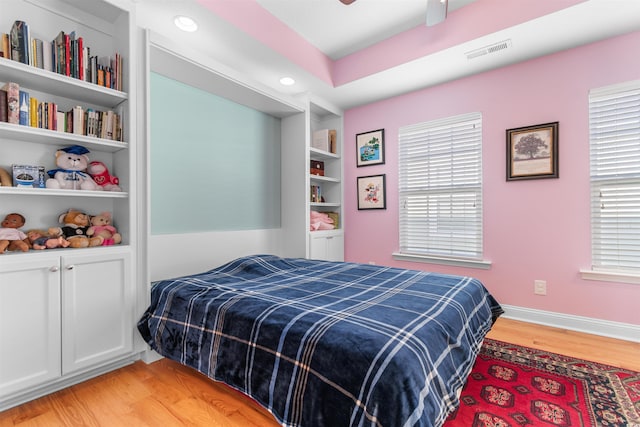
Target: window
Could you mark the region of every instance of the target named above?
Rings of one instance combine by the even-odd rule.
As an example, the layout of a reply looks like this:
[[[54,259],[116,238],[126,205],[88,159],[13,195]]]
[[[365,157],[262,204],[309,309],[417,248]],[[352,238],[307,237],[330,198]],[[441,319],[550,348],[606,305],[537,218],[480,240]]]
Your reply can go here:
[[[592,90],[589,95],[590,163],[591,198],[592,266],[594,270],[640,272],[640,80],[628,83]]]
[[[402,127],[399,132],[400,254],[394,254],[401,258],[405,255],[439,259],[458,259],[479,261],[482,257],[482,140],[481,113],[473,113],[430,122]]]

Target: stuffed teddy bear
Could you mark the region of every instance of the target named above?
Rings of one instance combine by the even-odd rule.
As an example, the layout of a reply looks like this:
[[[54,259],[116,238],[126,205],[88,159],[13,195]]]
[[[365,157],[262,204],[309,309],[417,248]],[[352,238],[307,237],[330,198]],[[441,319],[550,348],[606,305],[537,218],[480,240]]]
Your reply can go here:
[[[104,212],[98,215],[91,216],[90,221],[91,225],[87,231],[87,236],[98,236],[103,238],[103,246],[118,244],[122,241],[121,235],[117,231],[115,227],[111,225],[111,214],[108,212]]]
[[[122,191],[118,185],[119,181],[118,177],[111,175],[107,167],[103,162],[97,161],[91,161],[87,167],[87,171],[93,179],[95,183],[101,186],[104,190],[109,191]]]
[[[20,250],[24,252],[28,251],[31,246],[26,234],[18,229],[25,225],[26,220],[23,215],[16,213],[9,213],[4,219],[1,224],[0,233],[0,254],[4,253],[7,249],[11,251]]]
[[[103,237],[97,236],[90,237],[86,234],[90,226],[89,217],[86,213],[72,209],[68,211],[63,213],[59,217],[59,222],[64,225],[61,227],[53,227],[48,229],[50,236],[62,236],[68,241],[71,248],[82,248],[98,246],[102,245],[103,241]]]
[[[102,190],[101,186],[97,185],[91,177],[86,171],[89,161],[87,154],[90,151],[84,147],[77,145],[73,145],[59,150],[55,153],[57,169],[49,170],[47,174],[51,177],[46,181],[46,188],[61,189]]]
[[[26,232],[27,236],[31,244],[32,249],[37,250],[52,249],[60,247],[67,248],[70,244],[63,236],[53,237],[49,236],[47,232],[37,229],[33,229]]]

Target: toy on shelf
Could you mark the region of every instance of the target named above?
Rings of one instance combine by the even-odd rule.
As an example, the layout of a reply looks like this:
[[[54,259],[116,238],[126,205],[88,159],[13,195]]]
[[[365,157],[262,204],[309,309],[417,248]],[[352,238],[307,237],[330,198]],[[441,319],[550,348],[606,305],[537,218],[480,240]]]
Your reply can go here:
[[[0,168],[0,186],[6,186],[11,187],[12,185],[12,178],[10,173],[6,170],[2,168]]]
[[[331,230],[335,228],[334,221],[327,213],[310,210],[310,231],[325,230]]]
[[[91,237],[87,235],[90,224],[89,217],[86,213],[72,209],[63,213],[59,217],[59,222],[64,226],[49,228],[49,234],[56,237],[60,236],[66,239],[69,243],[69,247],[74,248],[82,248],[98,246],[102,245],[104,239],[100,236],[95,236]]]
[[[110,174],[108,169],[106,165],[102,162],[98,161],[91,161],[88,166],[87,170],[89,174],[93,179],[95,183],[101,186],[104,190],[109,191],[122,191],[118,184],[119,184],[119,179],[115,176]]]
[[[26,220],[24,216],[18,213],[9,213],[4,219],[1,224],[0,233],[0,254],[5,252],[6,250],[13,251],[21,250],[25,252],[30,249],[30,243],[26,234],[18,229],[25,225]]]
[[[89,190],[102,190],[103,188],[97,184],[86,171],[89,161],[87,154],[90,151],[84,147],[77,145],[72,145],[55,152],[57,169],[49,170],[48,173],[51,178],[47,179],[46,184],[46,188],[57,189]]]
[[[43,230],[33,229],[26,232],[27,236],[31,244],[32,249],[37,250],[52,249],[61,247],[64,248],[68,247],[70,244],[64,237],[60,236],[55,237],[51,237],[48,233]]]
[[[87,236],[97,236],[103,239],[102,246],[108,246],[118,244],[122,241],[121,235],[117,231],[117,230],[111,223],[111,214],[107,211],[91,217],[90,220],[91,225],[87,231]]]

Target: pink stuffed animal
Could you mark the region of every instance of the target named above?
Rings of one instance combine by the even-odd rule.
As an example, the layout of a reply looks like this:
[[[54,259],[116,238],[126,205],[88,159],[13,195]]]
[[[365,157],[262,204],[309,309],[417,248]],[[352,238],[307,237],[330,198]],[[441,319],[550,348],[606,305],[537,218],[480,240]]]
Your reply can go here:
[[[310,214],[310,231],[323,230],[330,230],[335,228],[333,219],[332,219],[325,213],[315,211],[311,209]]]
[[[97,161],[91,161],[87,167],[87,170],[90,176],[92,177],[96,184],[100,185],[104,190],[109,191],[122,191],[118,185],[119,181],[118,177],[111,175],[107,167],[103,162]]]
[[[102,246],[107,246],[121,243],[122,237],[117,231],[115,227],[111,225],[111,214],[107,211],[91,217],[90,220],[91,225],[87,231],[87,236],[101,237],[103,240]]]

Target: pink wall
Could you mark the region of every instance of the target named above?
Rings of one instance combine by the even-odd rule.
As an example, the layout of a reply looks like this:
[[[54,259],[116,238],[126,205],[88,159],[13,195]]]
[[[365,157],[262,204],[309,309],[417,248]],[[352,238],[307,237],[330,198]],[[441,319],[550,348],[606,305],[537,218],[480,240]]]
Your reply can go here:
[[[627,35],[518,64],[349,110],[345,115],[345,256],[347,261],[364,262],[374,261],[378,264],[474,276],[482,280],[502,304],[640,325],[640,285],[581,280],[578,270],[590,267],[588,100],[589,89],[640,78],[640,57],[634,53],[640,45],[640,31]],[[484,258],[493,262],[489,270],[450,267],[431,264],[395,261],[391,254],[398,249],[397,136],[399,127],[469,112],[481,112],[483,121],[484,239]],[[505,182],[505,129],[559,121],[559,179]],[[357,211],[355,177],[386,173],[387,185],[387,209],[383,211]],[[386,164],[357,168],[355,156],[355,134],[380,128],[385,128]],[[547,280],[547,296],[533,295],[534,279]]]

